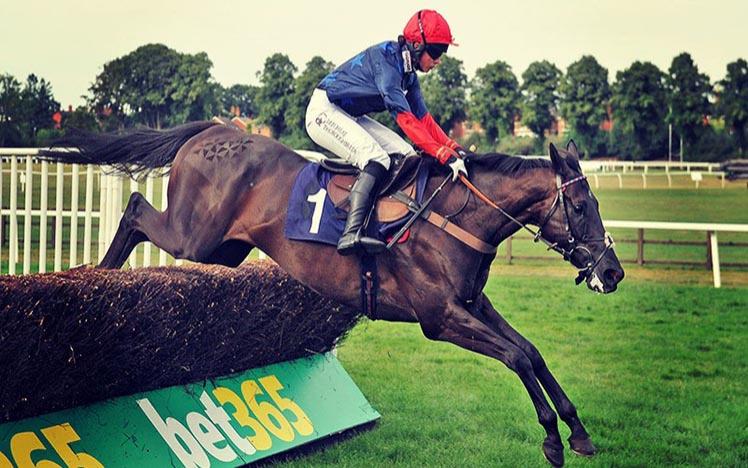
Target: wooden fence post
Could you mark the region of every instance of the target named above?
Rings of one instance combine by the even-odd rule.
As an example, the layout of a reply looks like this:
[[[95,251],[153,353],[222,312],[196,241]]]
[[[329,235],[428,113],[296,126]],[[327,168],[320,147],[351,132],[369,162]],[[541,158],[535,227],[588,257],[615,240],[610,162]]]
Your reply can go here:
[[[510,237],[506,239],[505,243],[506,249],[506,258],[507,264],[511,264],[512,262],[512,241],[513,237],[511,235]]]
[[[644,230],[644,228],[637,229],[637,264],[641,266],[644,264]]]

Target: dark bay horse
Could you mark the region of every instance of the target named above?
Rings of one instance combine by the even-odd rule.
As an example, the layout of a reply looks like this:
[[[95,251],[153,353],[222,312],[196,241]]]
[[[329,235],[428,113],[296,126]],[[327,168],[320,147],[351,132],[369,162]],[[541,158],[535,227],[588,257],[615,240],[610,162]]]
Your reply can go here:
[[[323,295],[355,307],[359,301],[358,259],[337,255],[334,246],[288,240],[284,236],[284,225],[292,183],[307,161],[275,140],[200,121],[165,131],[140,130],[121,135],[72,135],[57,143],[79,151],[50,150],[42,153],[42,157],[58,161],[112,165],[131,174],[171,165],[167,210],[159,213],[139,192],[131,195],[113,242],[99,266],[103,268],[120,268],[138,242],[149,241],[179,259],[238,266],[254,246],[263,250],[291,275]],[[570,447],[575,453],[590,456],[596,452],[574,406],[548,368],[537,348],[521,335],[496,311],[483,291],[495,254],[482,254],[429,223],[418,221],[411,227],[411,239],[376,258],[381,281],[377,319],[419,323],[426,338],[451,342],[461,347],[497,359],[517,373],[528,392],[547,435],[541,448],[552,465],[563,465],[563,446],[557,426],[557,416],[543,393],[544,388],[562,420],[571,428]],[[597,202],[581,172],[577,148],[571,141],[565,150],[550,147],[551,161],[494,154],[478,155],[469,159],[470,181],[518,222],[540,226],[542,238],[581,270],[589,288],[602,293],[612,292],[625,275],[602,225]],[[451,221],[473,235],[495,246],[521,228],[517,223],[479,199],[458,182],[445,185],[430,207],[441,215],[452,214]],[[427,195],[437,187],[447,174],[436,170],[427,183]]]

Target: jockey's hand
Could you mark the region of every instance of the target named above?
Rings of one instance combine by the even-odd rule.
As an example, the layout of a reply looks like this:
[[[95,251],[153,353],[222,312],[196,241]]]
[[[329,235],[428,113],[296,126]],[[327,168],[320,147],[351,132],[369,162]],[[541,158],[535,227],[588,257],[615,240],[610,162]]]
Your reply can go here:
[[[450,156],[450,158],[446,161],[446,165],[448,165],[452,171],[453,175],[452,180],[454,181],[458,179],[460,174],[464,174],[467,179],[468,175],[467,170],[463,160],[454,156]]]
[[[476,155],[473,151],[469,151],[459,146],[456,150],[457,154],[463,159],[467,160]]]

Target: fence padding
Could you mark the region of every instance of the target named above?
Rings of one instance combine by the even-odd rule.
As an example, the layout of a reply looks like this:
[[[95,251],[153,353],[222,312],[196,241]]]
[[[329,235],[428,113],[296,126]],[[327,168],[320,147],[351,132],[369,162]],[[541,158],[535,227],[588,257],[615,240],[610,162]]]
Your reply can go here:
[[[214,266],[144,268],[130,271],[82,268],[61,273],[0,277],[0,421],[15,420],[113,397],[202,380],[329,350],[359,319],[358,311],[332,302],[300,284],[271,262],[257,262],[236,269]]]

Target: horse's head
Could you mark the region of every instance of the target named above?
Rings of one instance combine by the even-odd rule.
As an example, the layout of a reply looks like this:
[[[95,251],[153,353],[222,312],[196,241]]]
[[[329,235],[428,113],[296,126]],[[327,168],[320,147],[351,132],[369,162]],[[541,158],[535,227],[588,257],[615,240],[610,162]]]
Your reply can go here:
[[[569,141],[566,150],[556,148],[552,143],[550,147],[550,156],[556,175],[556,188],[551,207],[541,225],[542,236],[557,247],[572,264],[581,270],[577,282],[586,281],[588,287],[596,292],[607,293],[615,291],[618,283],[624,278],[624,271],[613,249],[613,240],[604,228],[598,207],[598,202],[594,196],[579,164],[579,154],[575,142]]]

